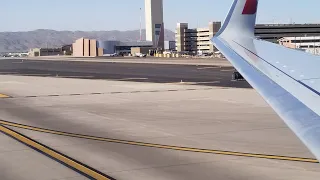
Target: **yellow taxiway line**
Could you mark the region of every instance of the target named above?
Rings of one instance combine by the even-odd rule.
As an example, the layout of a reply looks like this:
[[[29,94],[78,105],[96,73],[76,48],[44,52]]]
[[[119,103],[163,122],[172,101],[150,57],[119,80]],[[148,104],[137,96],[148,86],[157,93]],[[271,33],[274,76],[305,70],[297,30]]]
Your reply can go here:
[[[0,124],[18,128],[34,131],[45,133],[58,135],[72,137],[92,140],[108,142],[115,143],[146,147],[172,150],[183,151],[203,153],[207,153],[223,155],[248,157],[279,160],[293,161],[313,163],[319,163],[319,161],[315,159],[310,158],[296,157],[283,156],[275,155],[248,153],[229,151],[218,150],[208,149],[201,149],[197,148],[185,147],[166,145],[149,143],[141,142],[131,141],[116,139],[100,137],[98,137],[87,135],[77,134],[65,132],[58,131],[47,129],[36,127],[26,125],[0,120]]]
[[[9,98],[10,96],[3,94],[0,93],[0,98]]]
[[[80,173],[84,175],[93,179],[102,180],[114,180],[114,179],[104,174],[73,159],[42,144],[34,140],[8,128],[0,125],[0,132],[1,132],[8,135],[34,149],[70,167]]]

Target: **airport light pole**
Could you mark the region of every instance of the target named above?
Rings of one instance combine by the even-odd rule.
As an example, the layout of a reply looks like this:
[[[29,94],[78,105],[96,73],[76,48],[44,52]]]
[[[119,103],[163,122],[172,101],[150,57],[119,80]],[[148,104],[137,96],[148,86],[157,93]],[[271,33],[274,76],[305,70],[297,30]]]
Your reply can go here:
[[[140,8],[140,41],[142,41],[142,8]]]

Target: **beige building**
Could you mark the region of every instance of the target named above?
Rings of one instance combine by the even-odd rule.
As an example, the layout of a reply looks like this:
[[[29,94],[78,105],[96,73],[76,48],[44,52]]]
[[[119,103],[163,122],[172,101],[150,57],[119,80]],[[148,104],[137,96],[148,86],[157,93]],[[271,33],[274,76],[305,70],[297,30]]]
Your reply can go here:
[[[149,54],[149,51],[153,49],[154,48],[146,47],[132,47],[131,50],[131,54],[134,55],[140,53],[145,54]]]
[[[200,28],[190,29],[189,30],[188,23],[179,23],[177,24],[176,33],[176,49],[178,52],[195,53],[212,53],[216,51],[215,47],[212,45],[211,40],[214,35],[218,32],[221,26],[221,22],[211,22],[208,27],[204,28]]]
[[[60,48],[33,48],[35,49],[30,49],[29,54],[28,52],[29,56],[30,57],[47,56],[53,56],[64,55],[62,49]]]
[[[97,48],[97,40],[93,39],[89,39],[81,38],[77,40],[73,43],[72,47],[73,51],[73,56],[78,57],[91,57],[102,56],[103,54],[103,49],[99,48]]]

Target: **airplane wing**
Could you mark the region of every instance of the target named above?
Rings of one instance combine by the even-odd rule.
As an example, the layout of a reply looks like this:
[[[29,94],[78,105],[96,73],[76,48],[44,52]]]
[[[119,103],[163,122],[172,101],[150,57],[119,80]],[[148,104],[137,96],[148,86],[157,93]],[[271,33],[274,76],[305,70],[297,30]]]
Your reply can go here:
[[[320,69],[320,56],[316,56],[294,49],[289,49],[279,45],[261,40],[255,38],[254,33],[258,0],[234,0],[231,8],[221,29],[212,40],[213,43],[220,51],[233,65],[242,75],[248,82],[265,100],[285,122],[290,128],[320,161]]]

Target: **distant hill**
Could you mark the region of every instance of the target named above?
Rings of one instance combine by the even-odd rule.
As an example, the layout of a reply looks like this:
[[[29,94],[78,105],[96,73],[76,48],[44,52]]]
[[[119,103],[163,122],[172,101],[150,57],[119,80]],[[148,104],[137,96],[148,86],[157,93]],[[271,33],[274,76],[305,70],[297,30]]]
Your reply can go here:
[[[140,30],[126,31],[57,31],[53,30],[39,29],[39,30],[24,32],[0,32],[0,52],[16,52],[27,51],[31,48],[44,47],[60,47],[60,46],[73,43],[77,39],[83,37],[87,38],[91,38],[101,40],[109,40],[132,41],[136,41],[140,39]],[[169,30],[165,30],[165,40],[175,40],[175,33]],[[145,30],[143,30],[142,36],[145,41]]]

